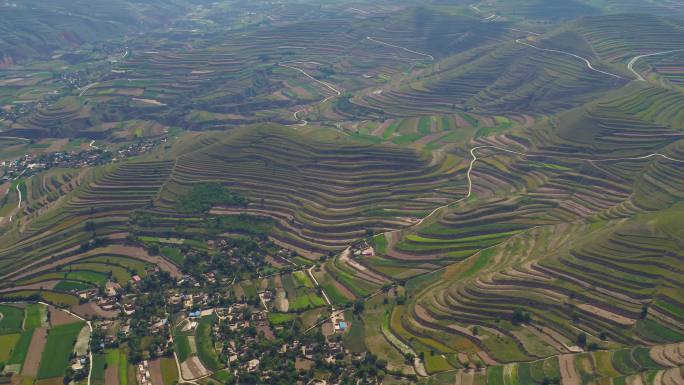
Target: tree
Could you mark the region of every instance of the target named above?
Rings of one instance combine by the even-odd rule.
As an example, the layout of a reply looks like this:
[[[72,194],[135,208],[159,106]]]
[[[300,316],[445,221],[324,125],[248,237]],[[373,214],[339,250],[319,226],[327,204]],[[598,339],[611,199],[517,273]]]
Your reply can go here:
[[[585,347],[587,342],[587,334],[583,332],[577,336],[577,340],[576,341],[578,346],[583,347]]]
[[[511,320],[511,322],[515,325],[517,325],[525,323],[530,323],[531,319],[531,317],[530,313],[525,312],[521,309],[516,309],[513,313]]]
[[[365,307],[363,300],[357,300],[354,304],[354,311],[353,309],[354,314],[358,315],[362,313],[364,309],[364,305]]]

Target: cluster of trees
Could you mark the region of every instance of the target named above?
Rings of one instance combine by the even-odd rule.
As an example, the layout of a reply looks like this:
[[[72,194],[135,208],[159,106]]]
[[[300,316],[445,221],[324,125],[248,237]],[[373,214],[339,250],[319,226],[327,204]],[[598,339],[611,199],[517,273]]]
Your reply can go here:
[[[189,212],[200,213],[207,212],[214,206],[222,205],[246,207],[249,203],[249,199],[233,193],[224,187],[219,183],[203,183],[193,187],[186,195],[180,197],[177,202],[177,207],[180,212]]]

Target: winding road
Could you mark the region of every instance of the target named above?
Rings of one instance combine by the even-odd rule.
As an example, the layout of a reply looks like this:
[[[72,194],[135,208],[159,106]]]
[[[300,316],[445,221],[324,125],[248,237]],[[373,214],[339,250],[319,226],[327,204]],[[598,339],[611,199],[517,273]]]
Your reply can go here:
[[[367,35],[366,39],[379,44],[391,47],[396,48],[415,54],[427,57],[428,58],[432,61],[436,60],[435,59],[432,55],[412,50],[405,47],[400,46],[384,42],[373,38]]]
[[[672,50],[653,53],[649,54],[639,55],[630,60],[627,66],[628,70],[632,72],[636,77],[636,81],[647,81],[640,74],[633,69],[633,67],[636,63],[639,60],[646,57],[661,55],[678,52],[684,51],[684,49],[680,49],[676,50]]]
[[[568,52],[560,50],[541,48],[525,42],[522,42],[521,39],[516,39],[515,42],[519,44],[525,45],[541,51],[559,53],[571,56],[579,59],[585,62],[589,69],[602,74],[620,79],[625,79],[621,76],[594,68],[590,61],[587,59],[578,55]]]
[[[318,102],[318,105],[323,104],[329,100],[333,98],[338,97],[343,93],[339,90],[329,83],[319,80],[309,74],[301,68],[291,66],[287,64],[282,63],[278,63],[278,65],[287,68],[297,71],[301,73],[312,80],[324,86],[336,94],[329,96]],[[301,122],[296,126],[304,126],[308,125],[308,121],[304,119],[300,119],[298,114],[306,111],[306,108],[303,108],[294,112],[293,116],[295,120],[299,120]],[[319,65],[323,64],[316,62],[292,62],[295,64],[305,64],[309,63]]]
[[[19,187],[19,183],[17,183],[16,188],[17,193],[18,195],[18,199],[17,210],[19,210],[21,209],[22,197],[21,191]],[[9,220],[9,222],[12,222],[13,216],[14,215],[10,215]]]
[[[323,296],[326,302],[329,306],[331,306],[333,313],[335,310],[332,303],[331,302],[323,289],[319,284],[312,271],[314,267],[315,266],[311,266],[307,271],[307,272],[315,285],[317,287],[320,289]],[[342,253],[346,252],[349,252],[350,248],[349,247]]]

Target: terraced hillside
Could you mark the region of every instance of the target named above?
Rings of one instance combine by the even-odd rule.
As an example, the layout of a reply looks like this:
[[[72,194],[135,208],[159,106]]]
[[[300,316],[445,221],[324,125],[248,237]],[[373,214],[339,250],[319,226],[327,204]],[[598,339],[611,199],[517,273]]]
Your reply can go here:
[[[46,262],[45,257],[65,258],[76,253],[81,245],[93,236],[114,241],[125,238],[131,214],[136,210],[158,215],[178,215],[175,201],[191,187],[204,182],[219,182],[251,200],[247,209],[228,207],[211,210],[214,215],[234,215],[245,213],[271,217],[277,221],[275,239],[313,255],[342,248],[367,233],[399,228],[412,223],[433,209],[448,202],[453,196],[461,194],[463,182],[453,178],[458,161],[454,156],[437,157],[429,153],[419,154],[409,150],[360,144],[340,138],[337,142],[308,139],[288,128],[274,127],[246,128],[228,136],[213,134],[199,136],[141,161],[127,162],[95,169],[87,175],[67,197],[36,218],[26,217],[21,227],[5,234],[3,270],[9,272],[18,265],[34,260]],[[83,231],[86,219],[96,223],[93,231]]]
[[[587,101],[598,94],[625,85],[626,79],[591,70],[580,60],[571,56],[537,49],[533,40],[516,42],[511,39],[510,43],[476,49],[442,60],[426,76],[395,89],[384,90],[380,93],[372,93],[355,98],[354,103],[391,115],[405,116],[462,110],[482,111],[492,113],[511,113],[522,109],[530,113],[537,114],[553,112]]]
[[[386,235],[384,255],[363,260],[368,266],[399,278],[433,271],[431,283],[423,285],[391,328],[408,344],[414,339],[443,342],[448,334],[447,346],[463,346],[471,364],[530,360],[587,349],[679,342],[684,335],[681,294],[684,290],[676,277],[680,274],[682,229],[676,218],[681,215],[683,143],[679,113],[681,104],[678,93],[662,98],[669,90],[633,84],[628,95],[603,99],[526,132],[472,143],[477,159],[471,174],[473,185],[471,197],[435,218],[399,235]]]
[[[251,204],[245,209],[236,211],[272,217],[277,220],[277,234],[272,235],[283,242],[304,250],[318,253],[329,250],[339,250],[368,232],[377,232],[401,227],[411,223],[436,207],[445,203],[462,188],[461,183],[450,180],[456,170],[456,159],[452,157],[436,158],[426,153],[418,157],[410,151],[349,143],[301,142],[301,135],[289,133],[287,129],[275,128],[246,130],[177,159],[170,180],[161,192],[159,201],[155,206],[156,210],[172,210],[179,195],[191,185],[207,181],[220,181],[234,191],[250,197]],[[215,208],[213,214],[236,214],[235,208]]]
[[[122,0],[120,1],[94,1],[90,2],[74,1],[59,1],[48,3],[37,1],[24,1],[16,3],[5,2],[2,6],[3,19],[0,23],[0,62],[3,66],[24,61],[28,59],[47,58],[53,52],[60,49],[77,47],[129,33],[131,26],[143,30],[162,25],[186,11],[188,4],[182,1],[142,3]]]

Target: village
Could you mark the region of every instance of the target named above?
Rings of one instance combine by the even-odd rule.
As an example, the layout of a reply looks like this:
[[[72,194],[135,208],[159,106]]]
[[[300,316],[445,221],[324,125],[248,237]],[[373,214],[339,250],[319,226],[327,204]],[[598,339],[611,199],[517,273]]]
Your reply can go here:
[[[167,137],[140,140],[115,150],[104,149],[94,145],[92,140],[87,149],[36,154],[26,154],[17,159],[8,161],[0,161],[0,183],[7,181],[12,181],[22,177],[27,177],[54,168],[80,168],[96,166],[108,163],[121,161],[130,157],[137,156],[148,152],[160,144],[167,143]]]
[[[131,276],[128,282],[108,281],[103,287],[77,292],[82,304],[90,304],[90,313],[84,315],[92,320],[94,331],[90,347],[95,353],[127,344],[135,369],[138,385],[155,385],[153,364],[156,360],[172,358],[176,362],[183,380],[192,381],[222,373],[233,378],[245,378],[256,375],[261,383],[275,377],[292,374],[297,378],[307,378],[308,383],[329,384],[340,383],[305,377],[319,368],[365,362],[365,354],[352,354],[343,347],[342,338],[352,323],[345,320],[344,311],[335,311],[332,307],[318,319],[323,328],[304,330],[295,317],[289,322],[273,322],[268,313],[276,311],[276,291],[269,288],[259,290],[256,297],[227,295],[212,288],[217,286],[230,287],[234,282],[213,272],[205,272],[199,278],[187,273],[176,279],[169,278],[155,265],[147,270]],[[72,364],[73,378],[81,377],[88,369],[88,356],[73,358]],[[138,354],[135,348],[142,340],[146,341]],[[286,249],[280,255],[289,255]]]

